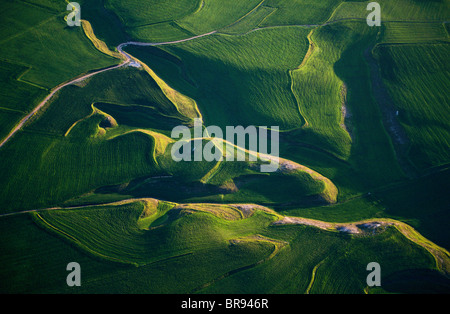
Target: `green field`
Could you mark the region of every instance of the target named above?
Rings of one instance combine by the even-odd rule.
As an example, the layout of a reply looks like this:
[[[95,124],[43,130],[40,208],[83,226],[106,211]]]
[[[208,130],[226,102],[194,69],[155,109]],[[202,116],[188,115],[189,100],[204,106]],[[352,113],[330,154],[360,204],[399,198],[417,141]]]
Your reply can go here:
[[[0,3],[0,280],[0,294],[72,294],[387,294],[450,293],[449,172],[450,153],[449,68],[450,0],[380,0],[382,27],[369,27],[366,22],[368,1],[312,0],[80,0],[83,27],[69,27],[65,22],[67,0],[11,0]],[[269,162],[260,142],[252,146],[250,133],[242,142],[230,143],[225,131],[228,126],[280,128],[268,138],[269,149],[279,136],[279,163],[276,172],[261,172],[261,166]],[[186,126],[190,139],[184,138],[183,153],[212,148],[219,160],[177,161],[171,155],[178,139],[171,132],[177,126]],[[68,262],[82,264],[82,286],[70,288],[66,283]],[[369,287],[366,280],[370,261],[381,264],[381,286]],[[202,119],[201,131],[212,125],[224,130],[222,139],[215,131],[196,134],[195,119]],[[229,153],[244,159],[227,160]]]
[[[80,287],[79,292],[125,293],[138,291],[142,293],[183,293],[187,292],[208,293],[250,292],[289,293],[333,293],[337,292],[362,293],[365,285],[357,277],[365,278],[364,264],[374,259],[383,263],[386,276],[411,268],[432,270],[437,279],[444,283],[441,292],[448,288],[448,283],[434,270],[433,259],[421,248],[403,238],[396,229],[389,229],[380,235],[358,238],[345,237],[333,232],[321,231],[305,226],[274,226],[270,224],[276,219],[273,214],[257,211],[247,218],[235,218],[223,216],[215,208],[189,206],[183,207],[150,201],[122,205],[44,212],[18,217],[7,217],[3,221],[2,231],[8,231],[9,244],[1,249],[8,253],[1,258],[10,258],[15,247],[30,248],[27,258],[32,262],[45,268],[42,276],[46,292],[70,291],[45,276],[55,262],[74,257],[88,265],[85,272],[91,279]],[[53,262],[49,265],[41,262],[36,248],[43,249]],[[160,218],[144,224],[139,222],[161,212]],[[35,248],[32,238],[38,234],[44,242]],[[2,278],[10,279],[15,273],[2,271]],[[399,280],[397,289],[407,288],[403,281]],[[83,256],[77,256],[77,247],[88,254]],[[34,292],[33,285],[27,283],[27,292]],[[313,281],[311,275],[316,265],[319,265]],[[168,267],[173,270],[169,276],[163,271]],[[124,285],[122,281],[123,276],[128,276],[128,284]],[[10,291],[24,291],[15,285]],[[229,212],[232,208],[224,209],[223,213]],[[19,243],[18,238],[26,240]],[[114,273],[114,279],[108,275]],[[101,264],[103,269],[98,273]],[[153,250],[146,249],[150,245]],[[175,281],[178,285],[170,285]],[[25,283],[26,277],[21,280]]]
[[[447,83],[450,77],[446,61],[450,52],[450,46],[446,44],[437,44],[435,45],[390,46],[379,46],[376,52],[379,56],[381,72],[385,83],[392,96],[399,114],[399,121],[404,127],[411,141],[409,157],[417,168],[422,169],[438,166],[448,163],[450,143],[450,130],[446,124],[450,113],[448,96],[449,88]],[[406,87],[400,90],[399,86]]]
[[[307,49],[307,31],[302,28],[292,27],[284,30],[274,29],[255,32],[243,36],[213,35],[204,39],[171,45],[167,48],[169,53],[179,59],[182,63],[172,64],[181,70],[181,64],[190,70],[189,77],[199,87],[191,93],[190,89],[180,90],[196,100],[206,123],[220,126],[233,125],[242,125],[247,126],[253,123],[259,126],[279,125],[281,129],[289,129],[302,126],[304,122],[295,98],[290,88],[290,78],[288,71],[297,67],[302,61]],[[165,80],[164,72],[160,72],[159,58],[153,58],[154,53],[148,53],[146,47],[131,47],[128,51],[139,59],[149,64]],[[179,81],[183,77],[167,78],[167,82],[176,88],[187,83]],[[163,55],[168,63],[174,58]],[[289,42],[287,38],[296,38]]]

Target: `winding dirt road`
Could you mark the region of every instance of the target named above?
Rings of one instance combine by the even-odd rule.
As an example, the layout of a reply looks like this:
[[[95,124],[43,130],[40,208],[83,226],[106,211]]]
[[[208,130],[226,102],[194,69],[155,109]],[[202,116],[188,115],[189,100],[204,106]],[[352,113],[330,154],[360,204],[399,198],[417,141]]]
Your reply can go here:
[[[124,66],[129,64],[133,61],[133,57],[127,53],[123,51],[123,47],[130,45],[143,46],[156,46],[173,44],[180,43],[211,35],[218,31],[213,31],[211,32],[180,40],[168,42],[151,43],[133,42],[128,42],[122,43],[117,46],[117,49],[120,54],[125,57],[125,61],[115,66],[110,67],[106,68],[90,73],[81,76],[71,80],[56,87],[28,114],[14,127],[11,131],[0,143],[0,148],[16,133],[24,126],[26,122],[38,112],[54,95],[58,91],[65,87],[82,81],[88,78],[106,71],[113,70]]]

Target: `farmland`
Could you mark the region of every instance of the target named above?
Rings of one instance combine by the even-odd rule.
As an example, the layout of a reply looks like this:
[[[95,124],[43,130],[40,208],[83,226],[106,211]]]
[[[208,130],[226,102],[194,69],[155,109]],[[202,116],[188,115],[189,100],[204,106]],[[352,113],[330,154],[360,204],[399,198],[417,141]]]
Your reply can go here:
[[[382,9],[380,28],[366,25],[367,1],[254,0],[148,1],[80,0],[82,28],[66,25],[66,1],[16,0],[0,3],[0,250],[0,293],[46,293],[279,294],[450,293],[449,180],[450,136],[449,121],[449,38],[450,2],[413,0],[378,1]],[[202,131],[212,125],[226,131],[227,126],[261,126],[272,131],[268,146],[279,138],[279,157],[276,172],[261,172],[261,167],[271,161],[261,150],[262,142],[251,147],[250,136],[237,144],[212,133],[196,134],[195,122],[200,121]],[[175,160],[172,153],[177,139],[171,130],[182,125],[193,138],[184,139],[183,152],[213,148],[221,159]],[[72,288],[66,284],[66,264],[75,261],[82,266],[82,286]],[[382,265],[381,286],[368,286],[366,266],[372,261]],[[244,159],[227,160],[230,153]]]

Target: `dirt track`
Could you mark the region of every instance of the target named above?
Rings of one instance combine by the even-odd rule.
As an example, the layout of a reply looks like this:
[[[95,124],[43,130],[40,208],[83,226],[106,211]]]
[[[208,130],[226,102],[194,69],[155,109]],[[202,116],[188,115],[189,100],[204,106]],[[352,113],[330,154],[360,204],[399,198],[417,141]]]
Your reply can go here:
[[[214,31],[208,33],[188,38],[181,40],[169,42],[150,43],[132,42],[126,42],[119,45],[117,49],[120,54],[125,57],[125,61],[115,66],[110,67],[106,68],[87,74],[81,76],[73,79],[56,87],[27,115],[14,127],[11,131],[0,143],[0,148],[17,132],[21,129],[28,120],[33,116],[53,97],[55,93],[62,89],[63,87],[77,83],[82,81],[88,78],[103,72],[116,69],[124,66],[129,64],[133,61],[133,57],[127,53],[123,51],[122,48],[128,45],[147,46],[155,46],[171,44],[179,43],[189,41],[194,39],[204,37],[215,33],[218,31]]]

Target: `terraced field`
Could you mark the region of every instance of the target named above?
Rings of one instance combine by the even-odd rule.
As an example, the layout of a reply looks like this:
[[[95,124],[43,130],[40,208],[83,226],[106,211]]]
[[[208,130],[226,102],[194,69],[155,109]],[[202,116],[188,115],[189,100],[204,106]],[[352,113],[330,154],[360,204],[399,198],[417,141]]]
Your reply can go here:
[[[382,11],[382,27],[369,27],[366,22],[368,1],[252,0],[147,1],[91,0],[81,1],[82,28],[66,26],[66,1],[17,0],[0,3],[0,239],[0,293],[96,293],[257,294],[449,293],[449,154],[450,148],[448,70],[450,0],[423,1],[419,0],[379,1]],[[248,141],[233,143],[212,133],[197,134],[196,122],[200,121],[202,132],[209,126],[278,127],[279,155],[276,172],[260,172],[261,166],[275,160]],[[176,142],[171,130],[182,125],[193,138],[184,141],[183,150],[213,148],[220,160],[176,161],[171,154]],[[82,286],[68,287],[66,265],[75,261],[82,266]],[[368,286],[366,266],[372,261],[381,264],[381,286]],[[237,161],[227,160],[228,155],[245,157]],[[276,141],[273,132],[269,144]]]

